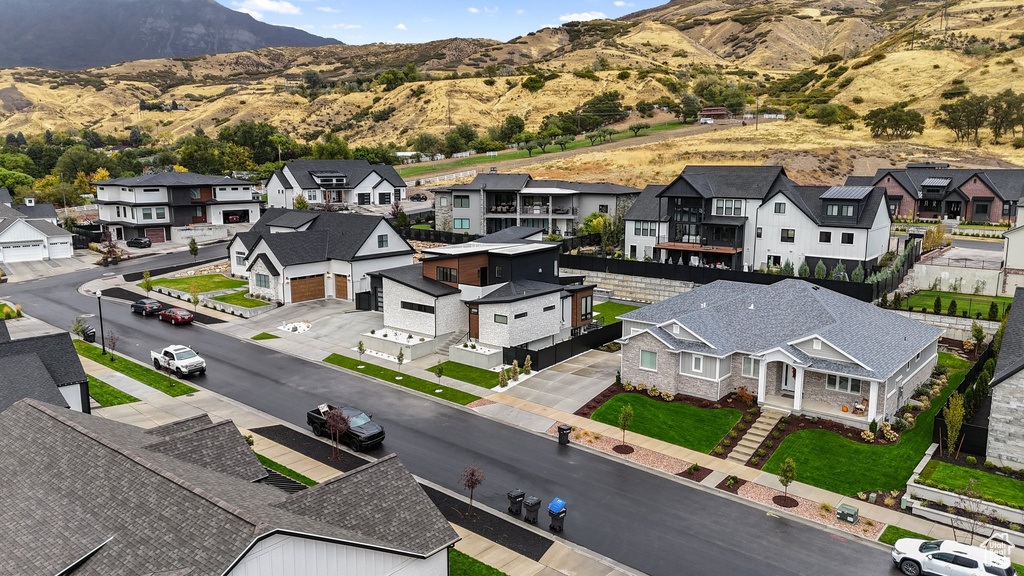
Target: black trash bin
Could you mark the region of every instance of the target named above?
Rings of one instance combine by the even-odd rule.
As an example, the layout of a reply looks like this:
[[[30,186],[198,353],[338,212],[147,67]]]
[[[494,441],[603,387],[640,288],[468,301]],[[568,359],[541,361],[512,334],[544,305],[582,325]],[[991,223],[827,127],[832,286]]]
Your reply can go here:
[[[557,497],[549,504],[548,511],[551,521],[549,527],[552,531],[559,532],[563,530],[564,523],[567,507],[565,501]]]
[[[96,339],[96,331],[91,327],[86,327],[82,332],[82,337],[85,342],[91,343],[95,343]]]
[[[569,445],[569,437],[572,430],[571,426],[566,424],[562,424],[558,426],[558,443],[561,445]]]
[[[519,489],[513,489],[506,494],[509,500],[509,505],[508,512],[513,515],[518,517],[522,511],[522,505],[525,498],[525,492]]]
[[[523,505],[525,509],[524,521],[532,524],[536,524],[538,520],[538,514],[541,503],[541,499],[534,496],[524,498]]]

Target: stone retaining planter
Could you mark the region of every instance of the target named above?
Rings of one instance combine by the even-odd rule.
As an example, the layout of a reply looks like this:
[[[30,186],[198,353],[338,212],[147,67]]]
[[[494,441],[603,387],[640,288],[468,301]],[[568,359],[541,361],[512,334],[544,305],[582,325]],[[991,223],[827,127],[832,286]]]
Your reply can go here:
[[[946,525],[952,526],[954,521],[959,521],[964,520],[960,517],[943,511],[923,507],[919,501],[911,499],[910,504],[914,515],[936,522]],[[1012,544],[1016,547],[1024,546],[1024,533],[1017,532],[1004,528],[987,524],[978,524],[981,534],[978,534],[981,540],[995,534],[1005,534]]]
[[[421,336],[413,334],[411,339],[401,338],[395,339],[396,330],[387,329],[377,330],[377,334],[363,333],[364,345],[368,349],[394,357],[398,356],[399,351],[403,351],[405,363],[435,353],[438,344],[436,339],[423,337],[424,341],[420,341]],[[383,338],[384,334],[388,334],[389,338]]]
[[[449,359],[450,361],[485,369],[492,369],[502,364],[503,358],[502,350],[498,349],[484,348],[479,347],[476,349],[465,347],[459,346],[454,346],[449,349]]]
[[[269,303],[266,305],[258,307],[247,307],[230,304],[210,299],[201,299],[201,306],[241,317],[248,319],[276,309],[278,307],[276,303]]]
[[[925,500],[936,503],[941,502],[946,506],[953,506],[961,497],[954,492],[917,484],[918,474],[915,473],[908,484],[908,492],[914,500]],[[990,516],[1006,519],[1010,523],[1024,525],[1024,510],[1017,509],[983,500],[983,505],[987,510],[991,510]]]

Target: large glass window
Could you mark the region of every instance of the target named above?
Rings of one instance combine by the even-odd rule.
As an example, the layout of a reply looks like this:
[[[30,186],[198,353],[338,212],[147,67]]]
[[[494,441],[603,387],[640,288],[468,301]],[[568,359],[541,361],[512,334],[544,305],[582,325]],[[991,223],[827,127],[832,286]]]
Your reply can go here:
[[[748,356],[743,358],[742,371],[742,376],[753,378],[759,378],[760,374],[760,360]]]
[[[193,199],[200,199],[201,195],[201,190],[197,187],[193,187],[189,189],[190,198]]]
[[[454,228],[460,230],[468,230],[470,227],[470,219],[456,218],[454,221]]]
[[[593,315],[593,296],[586,296],[581,299],[581,320],[585,321],[592,319]]]
[[[649,370],[657,370],[657,353],[653,351],[641,350],[640,365],[641,368]]]
[[[263,274],[255,274],[255,283],[256,287],[261,288],[270,288],[270,276]]]
[[[862,389],[862,381],[859,379],[830,374],[826,378],[826,389],[853,394],[860,394]]]
[[[454,195],[453,198],[453,208],[470,208],[470,200],[468,195]]]
[[[436,267],[436,277],[437,281],[456,283],[458,282],[458,272],[457,268],[447,267]]]

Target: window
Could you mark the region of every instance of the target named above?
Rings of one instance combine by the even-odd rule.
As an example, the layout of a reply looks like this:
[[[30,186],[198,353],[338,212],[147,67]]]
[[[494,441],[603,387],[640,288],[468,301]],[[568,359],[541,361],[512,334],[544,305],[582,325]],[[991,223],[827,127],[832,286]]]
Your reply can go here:
[[[581,320],[585,321],[592,319],[593,315],[593,296],[586,296],[581,299]]]
[[[608,205],[602,205],[599,205],[599,212],[602,213],[607,214],[608,212]]]
[[[417,303],[402,301],[401,306],[402,309],[432,314],[435,312],[435,308],[432,306]]]
[[[835,204],[828,204],[826,207],[826,216],[838,216],[839,212],[839,205]]]
[[[742,200],[724,200],[720,199],[716,201],[716,215],[737,216],[742,215]]]
[[[142,211],[142,216],[143,220],[151,220],[153,219],[152,210],[151,208],[143,208]]]
[[[446,267],[437,267],[436,272],[436,280],[445,282],[458,283],[458,271],[456,268]]]
[[[378,248],[388,248],[388,234],[381,234],[377,236]]]
[[[470,200],[468,195],[454,195],[453,198],[453,208],[470,208]]]
[[[975,207],[974,214],[977,216],[984,216],[986,220],[988,216],[990,208],[989,204],[976,203],[974,209]]]
[[[761,238],[762,236],[762,227],[757,227],[756,230],[756,238]]]
[[[916,355],[915,360],[919,360],[921,355],[921,354],[919,351]]]
[[[1009,216],[1010,212],[1010,205],[1008,202],[1004,202],[1002,208],[1002,215],[1005,216]]]
[[[692,355],[692,371],[696,373],[701,373],[703,366],[703,356],[697,355]]]
[[[238,265],[244,265],[245,261],[245,252],[236,252],[235,255],[235,264]]]
[[[156,208],[155,209],[155,218],[161,220],[166,218],[166,209],[163,207],[158,207]]]
[[[507,324],[507,317],[508,316],[504,315],[495,314],[493,318],[494,323],[501,324]]]
[[[977,569],[979,565],[977,561],[973,559],[958,555],[955,555],[955,563],[956,565],[971,569]]]
[[[716,200],[716,215],[724,215],[724,210],[725,200],[721,199],[717,199],[719,200]]]
[[[826,381],[826,389],[853,394],[861,394],[862,381],[858,379],[845,376],[839,376],[832,374],[828,374]]]
[[[648,370],[657,370],[657,353],[652,351],[641,350],[640,361],[640,368]]]
[[[766,257],[768,266],[776,267],[782,265],[781,259],[781,255],[770,255]]]
[[[382,205],[386,205],[391,204],[391,192],[378,192],[378,204]]]
[[[503,266],[495,266],[495,278],[502,278],[503,276]]]
[[[842,206],[842,216],[847,217],[854,217],[854,205],[847,204]]]
[[[819,242],[824,243],[831,243],[831,232],[825,231],[820,231],[819,234]]]
[[[842,233],[841,242],[843,244],[852,245],[854,242],[854,233]]]
[[[523,312],[514,315],[514,319],[519,319],[527,317],[528,313],[527,312]]]
[[[815,350],[821,350],[822,346],[822,342],[818,339],[814,339],[812,342],[812,348]]]
[[[742,371],[742,376],[753,378],[759,378],[760,372],[760,360],[748,356],[743,358]]]
[[[255,274],[255,283],[256,287],[261,288],[270,288],[270,276],[263,274]]]
[[[781,242],[786,243],[795,243],[795,229],[782,229],[781,234]]]
[[[447,196],[439,196],[438,199],[440,208],[441,207],[447,207],[448,203],[448,199]]]
[[[634,226],[634,235],[639,236],[641,235],[642,225],[641,227],[642,223],[641,221],[635,221]]]
[[[316,190],[310,190],[306,191],[307,200],[312,201],[317,201],[318,199],[318,194]]]
[[[201,206],[196,206],[194,207],[193,208],[193,216],[196,217],[203,217],[203,207]]]
[[[461,230],[468,230],[470,227],[470,219],[466,218],[455,218],[454,221],[454,228]]]
[[[774,213],[779,214],[784,214],[785,212],[786,204],[783,202],[776,202],[774,205]]]
[[[543,310],[544,312],[553,311],[557,308],[556,307],[555,305],[551,305],[543,308]]]
[[[196,187],[191,187],[193,188],[189,188],[189,194],[191,199],[200,199],[201,195],[201,191],[200,188]]]

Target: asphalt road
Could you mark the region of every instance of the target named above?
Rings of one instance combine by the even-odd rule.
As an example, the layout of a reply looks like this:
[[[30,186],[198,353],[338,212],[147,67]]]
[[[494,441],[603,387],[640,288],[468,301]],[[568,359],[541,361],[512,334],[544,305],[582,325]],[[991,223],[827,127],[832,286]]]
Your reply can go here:
[[[999,240],[986,240],[972,239],[954,236],[952,238],[952,245],[955,247],[968,248],[998,252],[1002,253],[1004,250],[1004,243]],[[895,233],[891,235],[902,239],[907,237],[907,233]]]
[[[176,326],[131,314],[126,302],[104,301],[104,328],[120,335],[119,352],[148,363],[149,351],[175,342],[194,346],[208,361],[209,373],[196,379],[196,384],[303,427],[305,411],[324,401],[353,404],[371,413],[387,429],[387,441],[371,455],[397,454],[414,475],[463,493],[457,479],[463,467],[473,461],[485,471],[485,481],[474,494],[477,500],[502,511],[507,505],[505,491],[517,487],[548,502],[555,495],[569,502],[565,530],[560,536],[651,575],[779,575],[802,574],[857,575],[892,573],[887,551],[775,514],[573,447],[561,447],[551,440],[420,395],[272,351],[250,342],[236,340],[200,326]],[[110,270],[104,268],[4,286],[4,297],[21,304],[25,312],[59,327],[69,326],[76,314],[96,312],[96,299],[77,293],[77,286]],[[187,253],[150,258],[132,265],[120,264],[119,273],[189,260]],[[223,245],[203,249],[203,254],[218,255]]]

